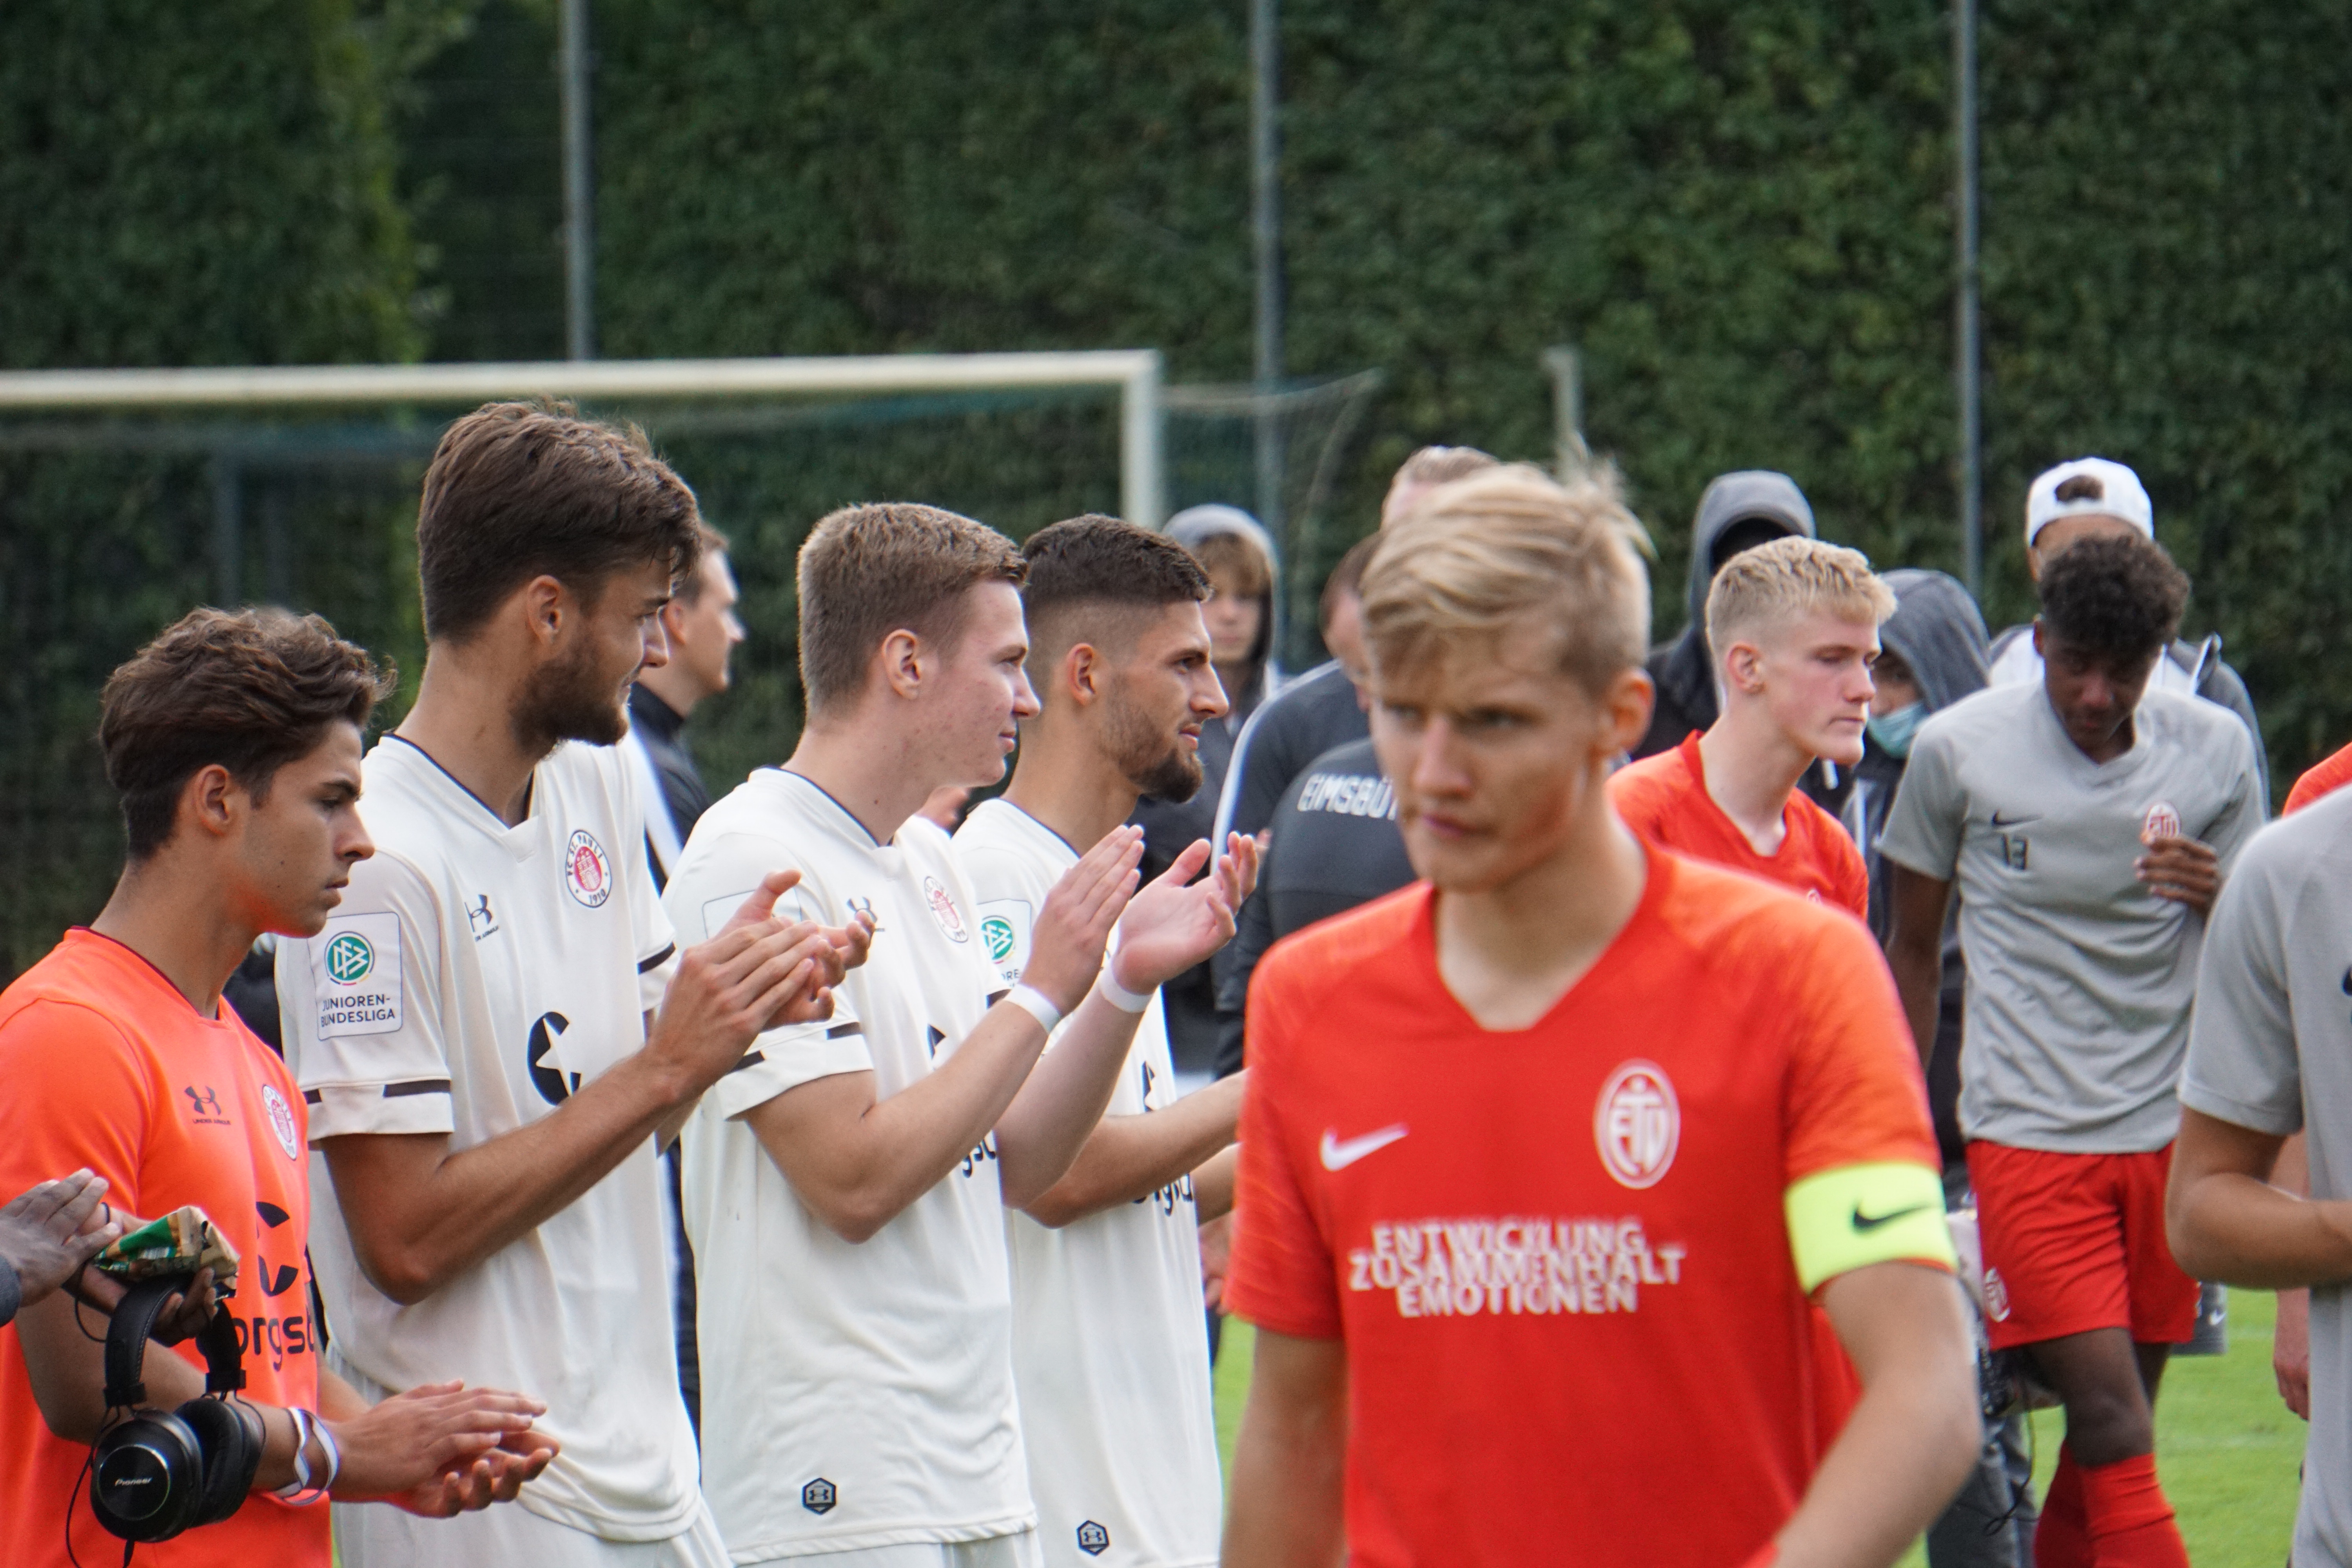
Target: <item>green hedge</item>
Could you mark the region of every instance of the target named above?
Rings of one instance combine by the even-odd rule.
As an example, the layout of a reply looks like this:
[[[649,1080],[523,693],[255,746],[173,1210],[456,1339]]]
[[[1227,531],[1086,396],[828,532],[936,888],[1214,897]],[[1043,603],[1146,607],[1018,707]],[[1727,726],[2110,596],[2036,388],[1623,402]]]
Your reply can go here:
[[[1382,366],[1389,382],[1346,480],[1345,514],[1366,527],[1387,469],[1423,441],[1471,441],[1510,457],[1549,455],[1546,344],[1582,349],[1592,444],[1615,457],[1662,545],[1660,631],[1677,624],[1686,518],[1707,478],[1737,465],[1786,468],[1812,495],[1827,531],[1893,563],[1953,566],[1949,37],[1937,6],[1865,0],[1612,0],[1570,7],[1518,0],[1286,0],[1284,26],[1290,369],[1305,374]],[[1237,379],[1250,363],[1246,54],[1242,0],[950,5],[922,0],[603,0],[596,10],[600,342],[614,356],[1158,345],[1179,380]],[[2221,630],[2263,708],[2281,782],[2352,730],[2352,673],[2332,628],[2352,593],[2347,537],[2352,135],[2337,109],[2352,63],[2352,12],[2196,0],[2172,5],[1991,0],[1982,26],[1990,617],[1997,626],[2028,609],[2016,524],[2026,481],[2047,462],[2092,450],[2133,462],[2149,482],[2162,536],[2197,576],[2194,625]],[[292,6],[32,0],[0,9],[0,364],[259,363],[502,352],[547,335],[524,283],[550,278],[545,142],[516,139],[547,95],[551,7],[541,0],[305,0]],[[72,484],[0,473],[0,720],[19,735],[0,778],[15,828],[0,868],[15,962],[101,896],[110,829],[94,811],[86,731],[94,681],[143,634],[210,588],[191,476],[98,467]],[[833,489],[813,484],[731,521],[756,542],[749,680],[701,723],[723,776],[790,743],[789,550]],[[939,469],[934,488],[1018,528],[1086,490],[1063,436],[1009,440],[992,472]],[[415,634],[397,548],[370,544],[341,569],[297,572],[308,600],[396,644]],[[698,477],[717,498],[767,493],[715,456]]]

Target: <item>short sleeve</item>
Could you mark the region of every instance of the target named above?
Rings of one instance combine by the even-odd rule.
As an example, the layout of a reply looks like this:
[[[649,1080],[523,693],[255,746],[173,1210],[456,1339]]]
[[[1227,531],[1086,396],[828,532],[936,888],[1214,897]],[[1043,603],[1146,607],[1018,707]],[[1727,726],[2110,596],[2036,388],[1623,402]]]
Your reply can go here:
[[[2182,1104],[2203,1114],[2260,1132],[2286,1137],[2301,1130],[2304,1122],[2303,1085],[2286,967],[2285,937],[2277,885],[2277,858],[2258,847],[2242,868],[2224,885],[2203,943],[2189,1042],[2179,1092]]]
[[[2267,802],[2251,742],[2241,726],[2233,731],[2235,762],[2227,802],[2207,830],[2203,839],[2214,849],[2225,877],[2234,868],[2242,854],[2267,818]]]
[[[341,903],[319,934],[306,941],[280,940],[276,968],[287,1061],[304,1094],[313,1141],[348,1135],[448,1133],[456,1129],[445,1019],[441,1016],[442,913],[423,875],[399,855],[382,850],[354,868]]]
[[[1338,1339],[1344,1330],[1332,1251],[1308,1205],[1293,1157],[1300,1144],[1284,1115],[1285,1063],[1293,1032],[1276,973],[1260,981],[1249,997],[1247,1025],[1254,1062],[1241,1115],[1234,1247],[1224,1299],[1226,1310],[1260,1328],[1298,1338]]]
[[[671,922],[662,906],[659,885],[654,873],[655,857],[649,852],[644,863],[645,874],[624,876],[639,981],[640,1011],[657,1012],[676,969],[678,946]],[[658,796],[647,801],[646,785],[652,783],[650,760],[640,735],[627,744],[640,763],[634,764],[614,748],[624,843],[653,845],[648,824],[652,811],[659,810],[667,821],[669,808]]]
[[[998,849],[969,847],[961,841],[954,846],[954,861],[966,879],[980,932],[985,959],[999,983],[1008,987],[1020,982],[1033,942],[1035,919],[1042,900],[1033,887],[1034,878],[1024,876],[1013,858]]]
[[[736,1117],[803,1083],[843,1073],[871,1070],[874,1063],[848,984],[834,990],[834,1010],[829,1019],[773,1028],[757,1037],[740,1061],[706,1091],[705,1100],[722,1117]],[[736,833],[692,840],[662,896],[663,910],[679,940],[698,945],[719,932],[771,871],[803,868],[786,845],[761,836]],[[777,901],[777,914],[793,920],[819,920],[824,906],[822,896],[805,880]]]
[[[159,1099],[170,1089],[156,1081],[144,1058],[105,1015],[79,1002],[42,999],[30,1002],[0,1025],[0,1199],[12,1198],[31,1186],[87,1167],[109,1183],[108,1201],[135,1214],[157,1212],[150,1195],[139,1190],[146,1136]]]
[[[1797,1272],[1808,1291],[1841,1272],[1876,1262],[1902,1259],[1952,1268],[1953,1257],[1937,1175],[1940,1165],[1917,1058],[1891,976],[1866,929],[1851,921],[1817,917],[1822,927],[1806,942],[1807,961],[1785,966],[1790,983],[1790,1050],[1783,1105],[1785,1204]]]
[[[1920,731],[1875,847],[1881,856],[1918,873],[1946,882],[1955,879],[1967,812],[1964,790],[1957,773],[1957,747],[1948,729],[1931,720]]]

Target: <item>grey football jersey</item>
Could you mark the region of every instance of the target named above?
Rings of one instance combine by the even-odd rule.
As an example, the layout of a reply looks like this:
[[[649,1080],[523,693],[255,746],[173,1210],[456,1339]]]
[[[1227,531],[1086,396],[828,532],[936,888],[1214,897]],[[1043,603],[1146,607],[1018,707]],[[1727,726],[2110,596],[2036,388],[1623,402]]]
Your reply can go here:
[[[2251,845],[2216,908],[2201,962],[2199,1000],[2179,1096],[2183,1104],[2233,1125],[2280,1135],[2307,1131],[2311,1195],[2337,1201],[2352,1196],[2352,791],[2341,791],[2263,832]],[[2295,1564],[2352,1564],[2352,1289],[2340,1285],[2313,1289],[2310,1311],[2311,1427],[2293,1556]]]
[[[2095,763],[2066,736],[2040,684],[1990,688],[1945,710],[1922,725],[1878,847],[1885,858],[1958,886],[1967,978],[1958,1117],[1966,1136],[2023,1148],[2072,1152],[2124,1152],[2161,1149],[2178,1131],[2176,1087],[2189,1029],[2203,921],[2183,905],[2154,896],[2134,875],[2146,834],[2179,832],[2213,847],[2226,874],[2265,815],[2248,733],[2231,712],[2210,703],[2151,690],[2137,711],[2133,749],[2105,764]]]

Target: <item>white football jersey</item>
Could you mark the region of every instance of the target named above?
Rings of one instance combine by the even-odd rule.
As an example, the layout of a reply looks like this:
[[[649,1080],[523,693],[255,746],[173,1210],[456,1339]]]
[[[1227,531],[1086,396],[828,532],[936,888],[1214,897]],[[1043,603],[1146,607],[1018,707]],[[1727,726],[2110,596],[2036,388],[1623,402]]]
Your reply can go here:
[[[1218,1557],[1222,1502],[1194,1198],[1189,1175],[1156,1193],[1054,1230],[1014,1210],[1005,1215],[1013,1268],[1014,1368],[1042,1540],[1048,1562],[1169,1567],[1213,1564]],[[977,901],[981,938],[1005,986],[1017,982],[1028,957],[1033,924],[1049,889],[1080,858],[1073,847],[1021,809],[997,798],[975,808],[953,840],[957,858]],[[1156,999],[1142,1016],[1108,1113],[1134,1116],[1162,1109],[1177,1098],[1163,1013]]]
[[[511,827],[413,743],[391,735],[367,755],[362,808],[377,852],[355,868],[341,906],[317,938],[279,944],[277,974],[288,1057],[309,1102],[312,1142],[349,1134],[450,1133],[455,1149],[473,1147],[546,1116],[586,1081],[643,1047],[643,1013],[657,1007],[675,964],[673,937],[646,869],[641,807],[612,749],[567,742],[535,769],[527,819]],[[311,1246],[335,1356],[372,1384],[394,1390],[454,1378],[534,1394],[549,1407],[539,1424],[562,1442],[559,1458],[520,1500],[537,1514],[613,1541],[664,1541],[689,1527],[699,1506],[695,1445],[677,1386],[656,1161],[651,1139],[577,1201],[419,1303],[401,1306],[361,1274],[338,1205],[317,1208]],[[312,1179],[331,1181],[321,1155]]]
[[[1018,1532],[1034,1522],[1012,1378],[1010,1292],[993,1137],[864,1244],[845,1242],[803,1205],[741,1115],[817,1078],[871,1069],[878,1098],[902,1091],[952,1055],[1003,989],[982,955],[971,904],[943,832],[916,817],[883,845],[822,788],[796,773],[762,768],[700,817],[666,888],[665,907],[689,944],[719,931],[769,871],[797,868],[804,879],[778,904],[779,913],[837,925],[861,912],[877,922],[869,959],[839,986],[829,1021],[771,1029],[707,1095],[684,1132],[683,1210],[697,1264],[705,1486],[721,1533],[737,1562],[918,1542],[971,1541]]]

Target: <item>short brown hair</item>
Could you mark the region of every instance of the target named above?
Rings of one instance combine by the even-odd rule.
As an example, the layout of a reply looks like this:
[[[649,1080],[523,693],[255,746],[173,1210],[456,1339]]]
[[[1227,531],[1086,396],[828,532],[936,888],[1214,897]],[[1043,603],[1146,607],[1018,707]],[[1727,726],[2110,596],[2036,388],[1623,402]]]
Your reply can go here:
[[[700,523],[694,494],[634,426],[612,426],[581,418],[568,403],[507,402],[486,405],[445,430],[425,477],[417,527],[418,563],[426,634],[433,640],[462,641],[479,630],[508,595],[540,574],[553,576],[593,604],[614,571],[646,563],[662,563],[674,583],[691,573],[698,556]]]
[[[325,619],[268,608],[228,613],[202,607],[184,616],[112,672],[102,691],[100,737],[108,779],[121,795],[131,860],[144,860],[161,849],[173,835],[179,795],[188,779],[204,767],[221,764],[257,801],[264,799],[277,769],[314,751],[331,724],[343,721],[363,729],[374,704],[389,697],[397,685],[394,668],[340,637]]]
[[[1097,626],[1080,624],[1127,610],[1156,610],[1167,605],[1202,602],[1211,595],[1210,580],[1193,555],[1164,534],[1099,514],[1088,514],[1053,524],[1031,536],[1021,548],[1028,567],[1021,595],[1032,639],[1032,674],[1054,661],[1077,641],[1104,635]]]
[[[1365,570],[1361,590],[1366,637],[1376,668],[1391,670],[1431,660],[1465,638],[1492,638],[1524,620],[1547,622],[1556,637],[1558,668],[1596,695],[1622,671],[1641,666],[1648,649],[1649,593],[1646,574],[1632,545],[1640,526],[1623,506],[1614,471],[1602,465],[1563,484],[1530,465],[1497,466],[1434,489],[1383,531]]]
[[[1895,595],[1873,573],[1868,558],[1853,549],[1791,534],[1741,552],[1727,561],[1714,577],[1704,610],[1707,641],[1719,659],[1736,633],[1753,625],[1785,622],[1822,610],[1854,621],[1884,622],[1895,610]]]
[[[869,659],[888,635],[903,628],[929,641],[949,643],[961,629],[966,590],[986,582],[1004,582],[1018,588],[1025,579],[1026,563],[1011,539],[981,523],[938,508],[912,503],[881,503],[845,507],[820,520],[798,554],[797,572],[801,668],[807,710],[812,715],[852,703],[862,689]]]

